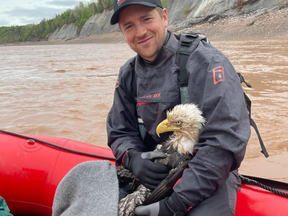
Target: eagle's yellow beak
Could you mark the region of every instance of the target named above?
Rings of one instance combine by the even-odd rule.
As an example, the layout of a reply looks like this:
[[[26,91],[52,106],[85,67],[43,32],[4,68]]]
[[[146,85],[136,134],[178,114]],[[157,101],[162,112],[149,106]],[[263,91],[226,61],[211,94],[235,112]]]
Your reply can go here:
[[[159,123],[156,129],[156,133],[158,136],[159,138],[160,136],[160,134],[163,133],[173,131],[178,130],[181,128],[174,126],[173,126],[169,123],[168,119],[163,120],[161,123]]]

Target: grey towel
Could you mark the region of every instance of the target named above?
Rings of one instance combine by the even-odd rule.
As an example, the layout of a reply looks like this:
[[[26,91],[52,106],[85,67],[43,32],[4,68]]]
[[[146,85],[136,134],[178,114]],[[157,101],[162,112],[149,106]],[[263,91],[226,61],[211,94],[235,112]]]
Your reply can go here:
[[[87,216],[91,215],[96,216],[118,216],[118,209],[119,189],[117,176],[115,167],[108,161],[90,161],[88,162],[84,162],[71,169],[61,181],[58,186],[55,195],[53,205],[53,216]]]

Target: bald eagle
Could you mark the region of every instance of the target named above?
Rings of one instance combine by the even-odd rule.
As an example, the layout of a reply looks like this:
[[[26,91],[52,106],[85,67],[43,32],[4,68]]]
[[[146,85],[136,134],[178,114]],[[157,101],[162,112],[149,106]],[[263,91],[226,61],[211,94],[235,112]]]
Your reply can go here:
[[[167,112],[167,118],[158,125],[156,129],[156,132],[158,136],[162,133],[173,131],[173,133],[168,140],[161,144],[157,146],[157,150],[165,152],[167,155],[167,157],[158,161],[162,164],[167,166],[171,169],[175,168],[181,162],[180,160],[185,156],[189,156],[193,155],[193,150],[194,146],[198,141],[199,135],[205,123],[205,119],[202,115],[202,111],[194,104],[182,104],[175,106],[172,110]]]
[[[188,160],[192,158],[194,145],[198,142],[199,135],[205,123],[205,119],[202,115],[201,110],[194,104],[179,104],[174,107],[171,111],[167,111],[167,118],[158,125],[156,129],[156,133],[159,137],[160,134],[173,131],[173,134],[165,142],[158,145],[155,151],[162,151],[167,154],[167,157],[163,159],[158,159],[153,162],[168,166],[172,170],[177,168],[177,166],[185,160]],[[134,215],[134,209],[139,205],[143,204],[146,198],[151,194],[151,190],[140,184],[134,192],[121,199],[118,206],[118,216],[130,216]],[[120,179],[122,177],[118,175]]]

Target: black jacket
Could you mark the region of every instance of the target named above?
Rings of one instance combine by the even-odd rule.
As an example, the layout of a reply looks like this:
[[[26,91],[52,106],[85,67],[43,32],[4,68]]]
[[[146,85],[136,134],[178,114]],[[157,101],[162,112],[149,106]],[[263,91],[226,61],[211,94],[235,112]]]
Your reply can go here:
[[[229,60],[219,51],[210,44],[202,41],[189,58],[186,66],[189,79],[188,84],[189,98],[190,102],[198,105],[207,121],[200,136],[199,143],[195,145],[196,154],[183,174],[181,181],[175,186],[174,190],[188,206],[194,206],[208,197],[228,178],[230,171],[238,168],[244,157],[247,143],[250,136],[250,123],[239,78]],[[180,98],[177,77],[179,70],[179,64],[176,53],[179,45],[174,35],[171,35],[170,39],[164,46],[154,62],[150,63],[145,62],[139,55],[127,61],[125,65],[121,67],[115,89],[113,105],[108,115],[107,122],[108,143],[117,159],[117,164],[120,165],[123,154],[128,149],[132,148],[141,151],[153,150],[157,144],[167,139],[167,135],[159,137],[154,133],[157,126],[166,116],[166,110],[170,109],[180,103]],[[139,134],[136,105],[149,135],[144,142]],[[133,84],[136,80],[137,86],[137,106],[133,93]],[[133,76],[132,66],[135,61],[135,72]]]

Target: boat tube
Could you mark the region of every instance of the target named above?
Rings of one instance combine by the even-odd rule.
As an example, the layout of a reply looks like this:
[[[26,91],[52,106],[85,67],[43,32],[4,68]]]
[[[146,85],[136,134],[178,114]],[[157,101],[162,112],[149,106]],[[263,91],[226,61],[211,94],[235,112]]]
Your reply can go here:
[[[0,194],[6,201],[13,215],[27,215],[31,216],[36,215],[43,215],[47,216],[52,214],[52,205],[56,188],[59,183],[68,171],[81,162],[92,160],[110,160],[114,165],[114,158],[110,149],[83,143],[67,139],[48,137],[26,136],[15,134],[2,132],[0,135]]]
[[[52,207],[54,196],[57,186],[63,177],[75,166],[81,162],[95,160],[108,160],[115,166],[115,159],[110,149],[67,139],[51,137],[27,136],[8,132],[0,130],[0,146],[1,150],[0,157],[0,195],[6,200],[11,212],[15,216],[19,215],[40,216],[50,216],[52,213]],[[288,216],[288,184],[281,182],[247,176],[241,176],[242,180],[242,185],[237,197],[236,216]]]

